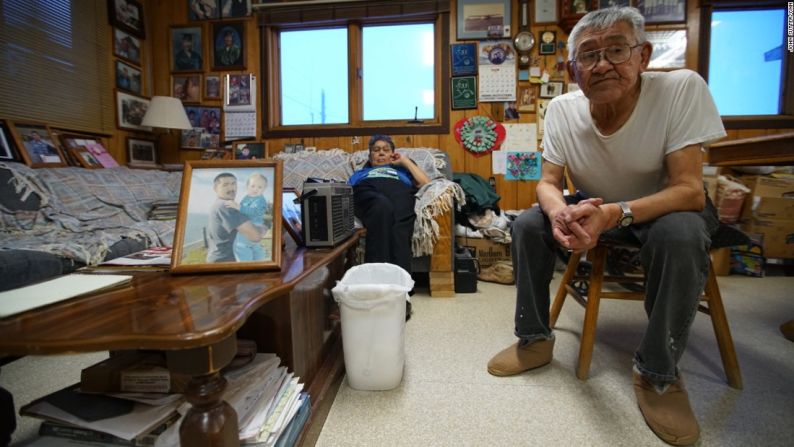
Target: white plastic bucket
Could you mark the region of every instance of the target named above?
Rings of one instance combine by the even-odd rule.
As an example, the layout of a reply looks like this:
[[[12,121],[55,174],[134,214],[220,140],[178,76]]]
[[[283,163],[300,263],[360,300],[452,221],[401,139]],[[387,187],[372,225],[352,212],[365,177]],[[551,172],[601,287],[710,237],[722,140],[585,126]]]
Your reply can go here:
[[[405,358],[405,315],[408,292],[413,288],[414,282],[406,271],[398,266],[386,263],[370,263],[351,267],[332,290],[334,298],[340,305],[344,359],[348,383],[350,387],[359,390],[388,390],[397,387],[401,382]]]

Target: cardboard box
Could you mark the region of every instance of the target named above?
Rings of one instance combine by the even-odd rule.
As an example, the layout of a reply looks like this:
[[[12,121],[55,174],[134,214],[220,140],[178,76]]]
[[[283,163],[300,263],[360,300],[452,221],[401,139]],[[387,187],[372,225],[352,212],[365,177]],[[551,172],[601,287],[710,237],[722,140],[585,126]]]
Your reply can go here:
[[[741,218],[746,219],[753,217],[764,219],[794,219],[794,178],[783,176],[744,176],[739,179],[752,191],[746,196]]]
[[[742,230],[748,233],[758,233],[763,235],[763,239],[762,244],[764,257],[769,258],[794,258],[794,220],[786,219],[768,219],[752,218],[742,224]]]
[[[469,248],[475,255],[481,268],[489,266],[500,260],[511,260],[510,248],[510,244],[504,244],[496,242],[490,239],[482,238],[470,238],[462,236],[457,236],[456,241],[457,245]]]

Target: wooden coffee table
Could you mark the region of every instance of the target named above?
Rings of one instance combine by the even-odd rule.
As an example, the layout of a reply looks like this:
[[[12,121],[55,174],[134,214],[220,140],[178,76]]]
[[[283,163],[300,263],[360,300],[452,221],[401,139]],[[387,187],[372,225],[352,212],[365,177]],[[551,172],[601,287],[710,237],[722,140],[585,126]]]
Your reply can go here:
[[[191,375],[192,379],[185,396],[193,406],[180,427],[181,445],[239,445],[236,413],[221,397],[226,382],[220,372],[236,354],[236,336],[255,339],[259,352],[275,352],[282,360],[308,387],[314,406],[320,405],[329,382],[341,374],[339,349],[333,346],[338,340],[338,329],[328,315],[333,304],[329,291],[354,262],[354,249],[362,233],[358,232],[335,248],[285,250],[281,271],[190,275],[172,275],[167,272],[136,272],[130,287],[66,301],[0,320],[0,355],[35,355],[112,350],[165,350],[169,370]]]

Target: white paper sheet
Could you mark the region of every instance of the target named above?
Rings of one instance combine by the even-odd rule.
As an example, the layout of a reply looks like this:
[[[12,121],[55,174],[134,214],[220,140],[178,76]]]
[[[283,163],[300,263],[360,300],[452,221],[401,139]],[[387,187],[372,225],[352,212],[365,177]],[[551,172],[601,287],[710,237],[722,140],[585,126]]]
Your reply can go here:
[[[506,131],[506,136],[500,148],[503,151],[533,151],[537,149],[537,124],[521,124],[503,124]]]
[[[505,174],[506,170],[506,152],[501,150],[491,151],[492,169],[492,174]]]
[[[125,275],[107,275],[69,274],[44,282],[0,293],[0,318],[6,317],[40,307],[116,286],[130,281],[133,276]]]

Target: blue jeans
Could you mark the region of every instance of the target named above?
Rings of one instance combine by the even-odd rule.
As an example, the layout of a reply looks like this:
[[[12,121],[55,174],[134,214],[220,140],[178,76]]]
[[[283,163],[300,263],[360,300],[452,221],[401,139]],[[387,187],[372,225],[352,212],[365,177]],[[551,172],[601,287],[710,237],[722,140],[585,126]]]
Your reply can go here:
[[[643,376],[658,385],[675,382],[678,377],[677,363],[683,353],[687,338],[708,273],[710,239],[719,226],[715,207],[707,198],[707,205],[702,212],[672,212],[653,221],[607,231],[600,237],[640,247],[640,259],[646,274],[645,308],[649,321],[643,338],[635,354],[634,363]],[[515,335],[525,341],[553,338],[549,323],[550,294],[549,285],[554,272],[555,256],[558,245],[553,236],[549,219],[537,206],[522,213],[512,225],[512,243],[511,250],[517,290],[515,318]]]
[[[266,260],[269,256],[260,243],[251,241],[241,234],[239,232],[235,238],[233,248],[234,255],[237,261],[251,261]]]

